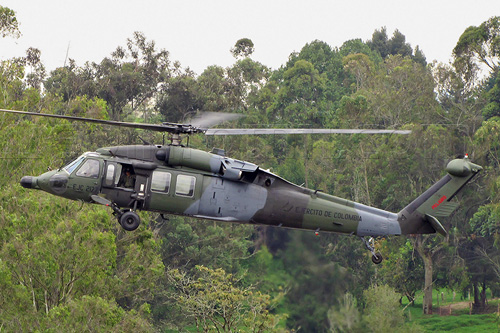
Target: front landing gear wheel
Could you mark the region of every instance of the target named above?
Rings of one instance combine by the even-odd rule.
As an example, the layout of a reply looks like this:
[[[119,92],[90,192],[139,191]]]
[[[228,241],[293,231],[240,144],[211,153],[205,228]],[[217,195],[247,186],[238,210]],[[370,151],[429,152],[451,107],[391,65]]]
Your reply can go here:
[[[383,258],[381,254],[379,253],[375,253],[371,258],[373,263],[378,265],[379,264],[383,261]]]
[[[125,230],[130,231],[137,229],[140,223],[140,218],[137,213],[136,213],[132,211],[128,211],[124,213],[119,217],[119,222],[120,224]]]

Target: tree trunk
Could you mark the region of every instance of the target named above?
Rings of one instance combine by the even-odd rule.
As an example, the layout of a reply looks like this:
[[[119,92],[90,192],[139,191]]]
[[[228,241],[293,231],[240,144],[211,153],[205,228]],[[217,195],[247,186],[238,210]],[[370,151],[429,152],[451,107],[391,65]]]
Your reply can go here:
[[[424,287],[423,310],[423,314],[432,314],[432,281],[433,267],[432,256],[428,253],[423,253],[422,257],[424,264],[425,275],[424,282]]]
[[[423,314],[432,314],[432,283],[433,269],[433,256],[435,252],[439,250],[439,247],[433,251],[425,247],[424,242],[427,240],[421,235],[417,235],[414,239],[413,243],[416,250],[422,259],[424,264],[424,287],[423,310]]]
[[[479,313],[483,312],[486,307],[486,287],[485,283],[482,284],[482,288],[481,292],[480,289],[479,282],[475,281],[473,284],[473,288],[474,298],[473,308],[475,312]]]

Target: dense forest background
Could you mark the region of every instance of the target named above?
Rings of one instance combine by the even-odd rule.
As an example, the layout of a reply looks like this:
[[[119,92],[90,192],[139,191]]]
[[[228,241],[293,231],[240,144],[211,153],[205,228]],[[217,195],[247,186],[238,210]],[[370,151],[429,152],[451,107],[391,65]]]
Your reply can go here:
[[[0,108],[139,122],[184,121],[198,110],[244,114],[235,127],[381,128],[412,129],[409,136],[379,135],[246,136],[218,138],[192,137],[189,144],[198,149],[224,148],[230,157],[251,161],[295,183],[396,213],[440,178],[447,161],[465,153],[485,168],[457,198],[461,206],[451,217],[441,220],[449,232],[447,237],[432,235],[380,239],[376,246],[386,259],[379,266],[372,265],[369,253],[357,237],[265,227],[219,223],[172,216],[167,222],[148,212],[141,212],[142,224],[135,232],[124,232],[106,207],[73,202],[18,186],[21,176],[42,174],[48,167],[59,167],[82,153],[104,146],[141,143],[141,139],[161,143],[164,139],[155,133],[2,114],[0,120],[0,331],[247,331],[251,332],[290,331],[314,332],[398,329],[420,331],[419,327],[408,323],[398,303],[403,299],[410,302],[430,289],[445,288],[473,298],[473,311],[479,313],[486,307],[486,290],[494,297],[500,296],[500,176],[499,172],[500,144],[500,17],[493,17],[479,26],[466,29],[458,40],[450,64],[428,63],[422,50],[411,46],[400,31],[375,30],[371,40],[353,39],[336,48],[316,39],[291,55],[287,63],[275,71],[251,58],[255,45],[247,38],[239,39],[231,50],[236,62],[230,67],[209,66],[199,75],[169,58],[169,54],[139,32],[99,63],[77,64],[69,58],[66,66],[46,73],[40,51],[31,47],[24,56],[0,62]],[[0,38],[18,38],[20,33],[14,10],[0,6]],[[432,299],[424,296],[422,312],[432,314]]]

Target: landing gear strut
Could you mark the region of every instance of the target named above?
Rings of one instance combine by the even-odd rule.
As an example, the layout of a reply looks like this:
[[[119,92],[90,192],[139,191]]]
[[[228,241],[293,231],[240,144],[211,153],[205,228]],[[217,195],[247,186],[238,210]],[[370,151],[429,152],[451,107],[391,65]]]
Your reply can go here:
[[[130,231],[137,229],[140,223],[140,217],[135,211],[131,210],[123,210],[118,207],[116,203],[112,202],[107,199],[100,197],[96,195],[91,196],[94,202],[107,206],[112,208],[114,212],[113,213],[117,218],[119,223],[125,230]]]
[[[371,236],[369,240],[366,240],[364,236],[359,237],[361,238],[361,239],[364,243],[366,247],[372,254],[372,262],[378,265],[379,264],[383,261],[383,258],[381,254],[377,252],[375,252],[374,245],[374,240]]]

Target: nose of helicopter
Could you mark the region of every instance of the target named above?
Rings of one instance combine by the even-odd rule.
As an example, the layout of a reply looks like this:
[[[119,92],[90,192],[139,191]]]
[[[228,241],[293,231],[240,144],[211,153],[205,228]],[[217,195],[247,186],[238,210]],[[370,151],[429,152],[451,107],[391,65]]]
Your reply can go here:
[[[47,192],[51,192],[54,186],[53,187],[50,181],[56,173],[56,171],[50,171],[36,177],[32,176],[23,176],[20,182],[21,186],[28,189],[40,189]]]
[[[53,170],[40,175],[36,177],[30,176],[26,176],[22,177],[20,183],[24,188],[33,189],[37,189],[54,194],[59,195],[63,194],[67,189],[68,175],[63,172],[60,172],[56,170]]]
[[[20,183],[22,187],[30,189],[34,188],[38,188],[37,183],[37,177],[29,176],[25,176],[21,179]]]

